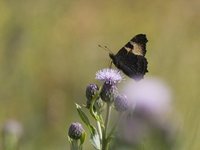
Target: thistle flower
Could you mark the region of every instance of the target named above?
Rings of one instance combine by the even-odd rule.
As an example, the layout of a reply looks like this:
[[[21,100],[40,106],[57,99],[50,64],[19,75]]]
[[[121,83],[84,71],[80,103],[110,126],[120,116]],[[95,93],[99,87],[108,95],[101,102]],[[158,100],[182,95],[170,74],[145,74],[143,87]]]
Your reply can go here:
[[[119,95],[115,98],[114,103],[115,109],[120,112],[126,111],[127,110],[129,106],[127,97],[124,95]]]
[[[101,99],[106,102],[111,102],[113,101],[115,96],[117,92],[117,89],[116,84],[120,82],[123,78],[120,72],[117,70],[106,68],[101,70],[96,73],[96,79],[100,81],[103,81],[104,83],[101,91],[100,94]]]
[[[77,122],[73,123],[72,123],[69,128],[68,133],[68,135],[71,139],[76,140],[80,139],[82,135],[84,132],[84,130],[81,124]]]
[[[96,74],[96,79],[102,81],[109,83],[113,85],[113,84],[117,84],[117,83],[121,82],[121,81],[123,78],[120,72],[117,70],[106,68],[105,69],[99,70]]]

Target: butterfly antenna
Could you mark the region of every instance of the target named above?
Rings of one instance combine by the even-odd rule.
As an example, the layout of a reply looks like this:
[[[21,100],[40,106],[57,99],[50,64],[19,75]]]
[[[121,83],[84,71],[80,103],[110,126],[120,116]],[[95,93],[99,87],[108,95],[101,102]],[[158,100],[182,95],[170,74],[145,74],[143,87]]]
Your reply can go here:
[[[104,46],[98,45],[98,46],[106,51],[107,51],[112,54],[114,53],[106,46]]]

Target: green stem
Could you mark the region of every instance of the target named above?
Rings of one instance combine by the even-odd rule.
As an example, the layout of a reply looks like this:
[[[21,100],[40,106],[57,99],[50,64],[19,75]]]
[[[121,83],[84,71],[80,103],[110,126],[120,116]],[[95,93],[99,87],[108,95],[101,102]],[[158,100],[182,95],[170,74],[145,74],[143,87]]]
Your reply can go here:
[[[117,126],[121,120],[122,116],[122,113],[119,113],[119,117],[115,123],[114,124],[110,132],[107,137],[107,140],[110,140],[111,137],[115,131],[115,130]]]
[[[99,135],[101,141],[102,139],[102,133],[101,126],[99,121],[97,121],[97,128]]]
[[[108,144],[109,144],[107,140],[107,134],[109,123],[111,112],[111,104],[107,103],[107,109],[105,123],[105,129],[103,133],[102,149],[103,150],[108,150]]]
[[[70,150],[80,150],[79,147],[78,140],[72,140],[70,147]]]
[[[107,110],[105,124],[105,136],[107,136],[107,132],[110,118],[111,112],[111,106],[108,102],[107,106]]]
[[[19,145],[18,141],[19,143],[18,139],[19,140],[15,135],[12,134],[11,136],[8,132],[8,134],[5,134],[3,138],[3,148],[6,150],[17,150],[18,148],[18,143]]]

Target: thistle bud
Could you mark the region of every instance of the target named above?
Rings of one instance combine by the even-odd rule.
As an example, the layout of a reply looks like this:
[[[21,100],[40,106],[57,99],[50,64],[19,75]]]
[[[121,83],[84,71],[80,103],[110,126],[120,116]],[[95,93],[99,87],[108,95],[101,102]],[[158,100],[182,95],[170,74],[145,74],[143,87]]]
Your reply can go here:
[[[90,105],[93,98],[98,91],[99,89],[97,85],[95,84],[89,84],[86,88],[86,93],[87,103],[86,107],[89,108],[90,108]]]
[[[122,112],[127,110],[129,106],[127,97],[124,95],[119,95],[115,98],[114,103],[115,108],[118,112]]]
[[[84,130],[81,124],[77,122],[73,123],[72,123],[69,128],[68,133],[68,135],[71,139],[76,140],[80,139],[84,131]]]
[[[117,87],[110,82],[105,82],[103,85],[102,89],[100,93],[100,95],[101,99],[105,102],[113,102],[115,95],[116,95],[116,91]]]

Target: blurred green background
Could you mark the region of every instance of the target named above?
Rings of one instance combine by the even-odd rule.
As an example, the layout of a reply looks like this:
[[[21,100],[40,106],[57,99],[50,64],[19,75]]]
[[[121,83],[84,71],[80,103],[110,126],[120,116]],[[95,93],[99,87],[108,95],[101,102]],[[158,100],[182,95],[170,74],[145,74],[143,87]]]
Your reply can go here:
[[[148,75],[159,77],[167,81],[173,90],[175,102],[175,107],[181,118],[181,126],[183,133],[182,150],[200,150],[200,130],[199,126],[200,120],[199,116],[200,112],[200,93],[199,89],[200,81],[200,50],[199,42],[200,40],[200,1],[196,0],[170,0],[166,1],[152,0],[141,1],[137,0],[116,1],[112,0],[108,1],[60,0],[42,0],[28,1],[20,0],[16,1],[12,0],[0,0],[0,127],[7,119],[15,119],[22,123],[25,131],[25,136],[21,150],[42,150],[69,149],[67,138],[67,129],[70,123],[74,121],[80,121],[76,112],[74,102],[84,103],[85,99],[85,88],[88,83],[94,82],[95,72],[100,69],[108,66],[110,60],[107,53],[98,47],[98,44],[106,45],[115,52],[116,52],[137,33],[146,33],[149,41],[147,48],[147,56],[149,63],[149,71]]]

